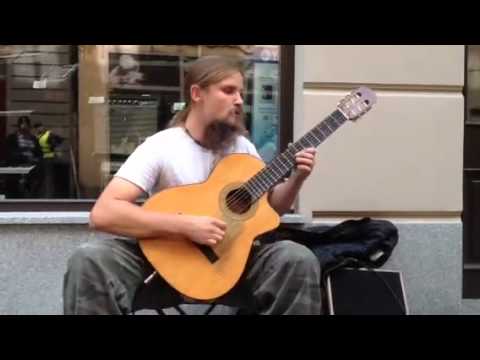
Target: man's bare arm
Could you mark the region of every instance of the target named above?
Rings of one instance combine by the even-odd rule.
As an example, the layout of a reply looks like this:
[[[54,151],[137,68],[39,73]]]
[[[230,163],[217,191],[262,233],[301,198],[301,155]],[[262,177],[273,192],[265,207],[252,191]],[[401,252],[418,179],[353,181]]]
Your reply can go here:
[[[304,182],[314,169],[316,150],[312,148],[311,149],[307,149],[296,154],[296,169],[293,174],[286,182],[276,185],[270,193],[269,196],[269,201],[272,207],[276,210],[279,215],[282,215],[288,212],[292,206]]]
[[[134,203],[144,191],[126,179],[114,178],[108,185],[98,199],[90,214],[90,226],[97,230],[114,234],[139,239],[176,235],[186,236],[193,241],[203,244],[214,245],[224,237],[225,224],[221,221],[213,218],[170,214],[148,211]]]

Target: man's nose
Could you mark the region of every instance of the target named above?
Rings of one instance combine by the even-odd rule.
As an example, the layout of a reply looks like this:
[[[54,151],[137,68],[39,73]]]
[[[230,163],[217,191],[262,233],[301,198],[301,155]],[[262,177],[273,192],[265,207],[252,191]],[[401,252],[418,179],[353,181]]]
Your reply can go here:
[[[236,104],[242,105],[244,102],[242,97],[239,93],[236,98],[235,103]]]

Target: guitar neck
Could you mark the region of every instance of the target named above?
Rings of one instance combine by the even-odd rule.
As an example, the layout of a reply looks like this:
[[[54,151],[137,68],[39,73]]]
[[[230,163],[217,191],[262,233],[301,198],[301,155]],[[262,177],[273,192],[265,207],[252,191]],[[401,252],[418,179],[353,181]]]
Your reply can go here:
[[[295,158],[295,154],[307,148],[317,147],[342,125],[346,122],[347,118],[343,115],[341,111],[336,110],[296,142],[290,145],[284,152],[277,156],[264,168],[243,185],[244,189],[252,196],[252,200],[256,201],[278,183],[284,179],[285,175],[295,168],[296,164]]]

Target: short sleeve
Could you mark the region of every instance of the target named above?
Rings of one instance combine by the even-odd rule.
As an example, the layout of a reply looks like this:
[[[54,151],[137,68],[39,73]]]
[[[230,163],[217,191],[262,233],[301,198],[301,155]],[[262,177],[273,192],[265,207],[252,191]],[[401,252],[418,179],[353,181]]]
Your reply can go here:
[[[135,150],[127,159],[114,176],[122,178],[131,182],[138,186],[147,193],[152,193],[160,174],[162,165],[161,157],[155,155],[159,153],[155,151],[148,139],[145,142],[138,146]]]
[[[240,139],[241,143],[241,147],[245,149],[245,152],[258,158],[262,160],[262,159],[257,150],[255,146],[250,140],[243,136],[241,136]]]

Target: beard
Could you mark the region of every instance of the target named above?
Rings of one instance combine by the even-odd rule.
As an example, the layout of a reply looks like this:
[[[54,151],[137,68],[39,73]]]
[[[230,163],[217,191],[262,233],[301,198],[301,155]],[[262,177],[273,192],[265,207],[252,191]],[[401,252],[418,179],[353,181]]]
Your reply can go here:
[[[204,145],[205,147],[215,152],[221,152],[227,150],[234,143],[237,136],[245,134],[245,128],[241,120],[237,121],[233,124],[227,122],[223,120],[214,120],[205,128]]]

